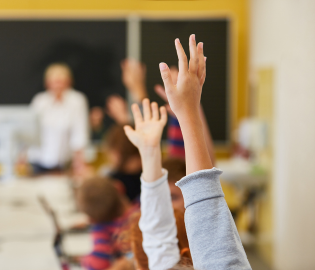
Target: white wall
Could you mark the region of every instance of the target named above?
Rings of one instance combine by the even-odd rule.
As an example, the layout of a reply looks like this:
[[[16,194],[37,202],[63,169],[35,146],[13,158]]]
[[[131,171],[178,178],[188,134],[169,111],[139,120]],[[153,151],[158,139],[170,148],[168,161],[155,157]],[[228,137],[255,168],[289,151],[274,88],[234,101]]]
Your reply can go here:
[[[274,169],[274,258],[275,269],[283,270],[315,270],[315,264],[315,0],[251,0],[251,60],[250,64],[252,69],[267,66],[274,66],[275,73],[274,98],[275,130],[274,153],[275,158]]]

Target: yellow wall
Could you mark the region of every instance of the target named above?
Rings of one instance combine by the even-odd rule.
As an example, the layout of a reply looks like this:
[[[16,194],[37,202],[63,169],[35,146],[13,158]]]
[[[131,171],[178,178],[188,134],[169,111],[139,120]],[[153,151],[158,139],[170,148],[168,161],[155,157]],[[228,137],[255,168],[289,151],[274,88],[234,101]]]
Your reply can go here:
[[[233,73],[234,89],[232,95],[232,129],[237,124],[238,120],[247,115],[248,111],[247,77],[248,71],[248,19],[249,5],[248,0],[219,0],[197,1],[150,1],[144,0],[140,1],[126,0],[113,0],[109,1],[103,0],[0,0],[0,18],[25,17],[31,18],[40,17],[58,17],[71,17],[120,16],[124,17],[131,13],[135,13],[146,16],[171,16],[175,15],[180,16],[206,17],[211,16],[228,16],[232,18],[233,24],[233,35],[234,43],[233,48],[235,52]]]

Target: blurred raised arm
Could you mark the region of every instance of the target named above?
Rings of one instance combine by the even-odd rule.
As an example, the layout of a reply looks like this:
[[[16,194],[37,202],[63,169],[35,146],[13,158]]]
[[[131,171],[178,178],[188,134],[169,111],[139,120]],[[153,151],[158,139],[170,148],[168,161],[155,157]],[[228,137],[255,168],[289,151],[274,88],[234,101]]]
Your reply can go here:
[[[161,152],[161,147],[160,145],[163,129],[167,121],[167,115],[165,107],[161,107],[159,112],[158,106],[156,102],[150,103],[148,99],[144,99],[143,104],[143,116],[137,104],[132,105],[132,110],[135,121],[135,130],[128,126],[125,127],[126,134],[130,140],[139,150],[141,157],[143,169],[143,173],[141,177],[141,216],[139,224],[143,237],[143,249],[148,257],[150,270],[166,270],[178,263],[180,257],[178,245],[176,223],[172,206],[170,190],[168,185],[167,176],[167,171],[162,169]]]
[[[124,85],[130,93],[132,97],[133,101],[139,104],[143,99],[147,97],[146,80],[146,68],[145,64],[133,59],[126,59],[121,62],[122,80],[122,81]]]

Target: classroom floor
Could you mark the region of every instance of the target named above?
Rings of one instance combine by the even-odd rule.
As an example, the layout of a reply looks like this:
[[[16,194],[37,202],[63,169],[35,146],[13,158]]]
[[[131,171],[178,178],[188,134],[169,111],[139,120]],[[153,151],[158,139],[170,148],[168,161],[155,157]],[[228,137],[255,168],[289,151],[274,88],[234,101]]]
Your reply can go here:
[[[248,249],[247,247],[246,252],[247,256],[253,270],[272,270],[272,268],[271,268],[261,259],[259,255],[255,249]]]

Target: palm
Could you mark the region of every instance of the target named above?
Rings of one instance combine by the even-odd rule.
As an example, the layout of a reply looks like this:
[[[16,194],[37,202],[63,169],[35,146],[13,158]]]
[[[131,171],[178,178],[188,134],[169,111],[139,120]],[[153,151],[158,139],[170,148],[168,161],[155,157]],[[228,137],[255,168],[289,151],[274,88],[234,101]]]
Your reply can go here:
[[[200,100],[202,89],[202,83],[197,76],[193,76],[188,73],[185,80],[181,80],[180,75],[176,85],[173,85],[166,90],[166,94],[167,94],[170,107],[172,111],[177,112],[183,110],[187,110],[187,108],[195,107],[195,104],[200,104]],[[182,96],[181,97],[182,102],[178,103],[178,96]]]
[[[170,69],[170,74],[172,79],[173,85],[172,84],[173,90],[174,91],[178,91],[178,89],[195,89],[195,91],[193,91],[193,95],[197,95],[195,94],[203,91],[202,90],[205,80],[205,74],[202,74],[201,78],[194,76],[189,76],[189,80],[179,80],[178,82],[178,71],[177,67],[173,66]],[[165,88],[161,85],[155,85],[155,92],[167,103],[166,107],[168,111],[171,115],[175,116],[174,112],[172,111],[171,106],[176,108],[176,104],[169,104],[168,96],[166,95]],[[188,96],[192,93],[187,93],[185,98],[192,99]],[[181,104],[178,105],[181,106]]]
[[[149,147],[155,147],[159,145],[164,127],[167,121],[167,116],[165,107],[160,108],[160,116],[159,114],[158,105],[154,101],[150,107],[150,103],[148,99],[144,99],[143,104],[143,117],[137,104],[132,105],[132,110],[135,122],[135,129],[133,129],[129,126],[126,126],[125,129],[126,134],[131,142],[138,148]]]
[[[156,121],[157,120],[150,120],[141,123],[136,126],[133,142],[135,145],[140,147],[141,145],[150,146],[157,146],[160,142],[161,136],[163,131],[164,125],[160,120]]]
[[[184,115],[190,110],[195,110],[199,108],[202,89],[206,76],[206,67],[205,63],[206,59],[203,53],[203,43],[196,44],[195,35],[191,35],[189,40],[190,58],[188,63],[187,57],[179,39],[174,40],[179,61],[179,71],[176,86],[173,82],[170,69],[168,67],[165,63],[160,63],[160,68],[162,77],[165,87],[165,92],[171,108],[177,117],[180,115]]]

